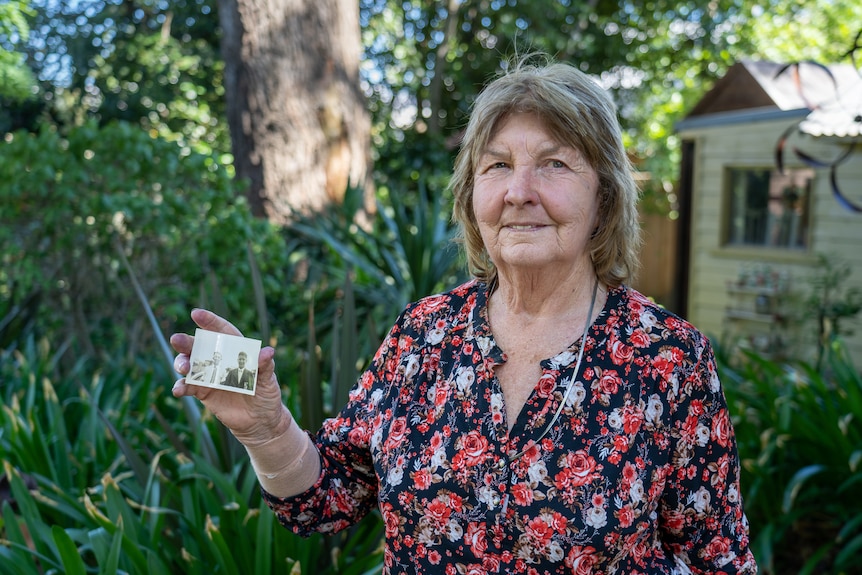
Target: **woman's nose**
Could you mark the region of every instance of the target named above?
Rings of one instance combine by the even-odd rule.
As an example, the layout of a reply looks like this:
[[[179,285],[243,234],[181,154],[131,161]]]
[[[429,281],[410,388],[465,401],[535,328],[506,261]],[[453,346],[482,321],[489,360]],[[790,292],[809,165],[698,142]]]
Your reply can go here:
[[[527,167],[515,167],[512,171],[508,183],[505,199],[506,202],[515,205],[522,205],[537,202],[536,177],[532,170]]]

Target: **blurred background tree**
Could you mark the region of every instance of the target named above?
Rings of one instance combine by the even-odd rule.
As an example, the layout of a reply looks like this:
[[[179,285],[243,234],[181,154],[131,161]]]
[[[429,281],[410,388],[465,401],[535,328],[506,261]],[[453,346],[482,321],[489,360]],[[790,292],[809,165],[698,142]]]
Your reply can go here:
[[[15,76],[3,76],[3,92],[26,89],[28,74],[38,78],[41,115],[33,115],[34,99],[19,97],[6,105],[7,125],[35,127],[40,121],[79,125],[88,117],[136,121],[145,129],[198,151],[229,154],[228,117],[238,138],[243,116],[259,132],[249,160],[237,161],[237,166],[266,156],[268,147],[285,160],[310,150],[323,167],[332,155],[345,154],[344,140],[361,139],[366,126],[358,110],[326,104],[349,97],[338,82],[316,80],[314,74],[356,78],[349,54],[362,52],[360,85],[372,118],[371,133],[376,172],[385,180],[436,174],[444,178],[474,95],[513,53],[540,50],[579,66],[612,91],[620,106],[628,146],[640,169],[652,175],[653,201],[668,212],[674,201],[666,196],[676,175],[678,148],[672,126],[727,67],[742,57],[833,62],[845,55],[862,18],[859,2],[838,0],[818,6],[791,0],[648,1],[612,0],[528,2],[513,0],[362,0],[337,14],[333,4],[304,0],[264,4],[242,17],[244,2],[205,0],[86,0],[68,2],[17,0],[4,4],[0,24],[3,70],[16,70]],[[239,173],[252,181],[252,206],[261,193],[300,206],[311,193],[303,178],[272,177],[269,190],[259,192],[261,176],[244,166]],[[244,58],[245,82],[268,83],[270,92],[246,93],[226,101],[224,56]],[[306,129],[294,119],[279,129],[277,114],[265,121],[257,115],[272,114],[280,97],[308,116]],[[297,74],[302,53],[313,54],[317,72]],[[250,29],[244,49],[234,33],[232,21]],[[361,145],[349,142],[347,156],[362,156]],[[352,34],[357,16],[362,37]],[[250,65],[264,66],[252,75]],[[250,156],[245,143],[241,156]]]
[[[250,183],[247,193],[254,214],[282,223],[298,212],[318,211],[330,203],[341,203],[349,183],[364,190],[368,207],[373,207],[373,191],[370,178],[369,116],[363,95],[359,90],[360,34],[358,4],[338,0],[219,0],[219,18],[221,22],[228,118],[237,175]]]

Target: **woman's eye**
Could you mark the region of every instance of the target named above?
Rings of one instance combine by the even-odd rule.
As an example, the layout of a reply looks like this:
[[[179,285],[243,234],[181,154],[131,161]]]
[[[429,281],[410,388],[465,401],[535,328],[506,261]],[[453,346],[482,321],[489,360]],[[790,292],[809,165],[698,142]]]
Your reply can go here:
[[[486,164],[482,171],[486,172],[498,169],[505,169],[508,165],[504,162],[500,161],[498,162],[490,162]]]
[[[550,159],[549,164],[552,168],[562,168],[566,167],[566,165],[563,161],[557,160],[551,160]]]

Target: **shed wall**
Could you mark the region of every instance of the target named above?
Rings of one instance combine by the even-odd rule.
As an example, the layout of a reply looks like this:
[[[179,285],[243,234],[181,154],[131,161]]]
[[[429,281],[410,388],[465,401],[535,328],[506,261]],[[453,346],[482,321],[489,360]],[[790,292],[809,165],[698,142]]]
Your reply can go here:
[[[744,267],[764,264],[791,277],[791,298],[785,298],[793,321],[781,328],[789,338],[792,334],[792,347],[782,350],[789,355],[813,358],[816,323],[805,317],[802,299],[812,292],[809,280],[820,253],[849,263],[854,270],[845,286],[862,290],[862,215],[843,208],[832,195],[829,169],[816,169],[811,210],[811,242],[807,251],[722,246],[722,223],[726,217],[725,192],[725,168],[745,166],[770,168],[774,166],[776,142],[793,121],[784,120],[702,127],[679,133],[682,139],[695,141],[694,177],[692,195],[692,236],[687,318],[715,341],[728,341],[732,334],[740,330],[739,323],[727,318],[727,311],[737,298],[728,293],[728,284],[735,281]],[[841,164],[837,172],[839,185],[857,204],[862,205],[862,148]],[[844,149],[839,144],[808,138],[794,142],[804,151],[823,159],[836,158]],[[855,334],[845,338],[857,368],[862,368],[862,319],[844,322]],[[785,166],[805,168],[789,148],[784,157]]]

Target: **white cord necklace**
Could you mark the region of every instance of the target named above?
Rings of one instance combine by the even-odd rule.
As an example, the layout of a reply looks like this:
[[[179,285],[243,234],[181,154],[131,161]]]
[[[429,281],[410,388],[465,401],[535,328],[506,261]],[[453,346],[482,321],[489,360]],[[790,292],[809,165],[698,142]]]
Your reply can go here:
[[[513,456],[501,459],[497,466],[501,468],[524,455],[531,445],[536,445],[545,437],[556,422],[568,400],[571,391],[579,373],[586,345],[586,340],[591,324],[592,316],[597,297],[598,287],[598,277],[594,284],[591,301],[585,323],[577,359],[572,377],[567,384],[565,393],[553,417],[538,438]]]

